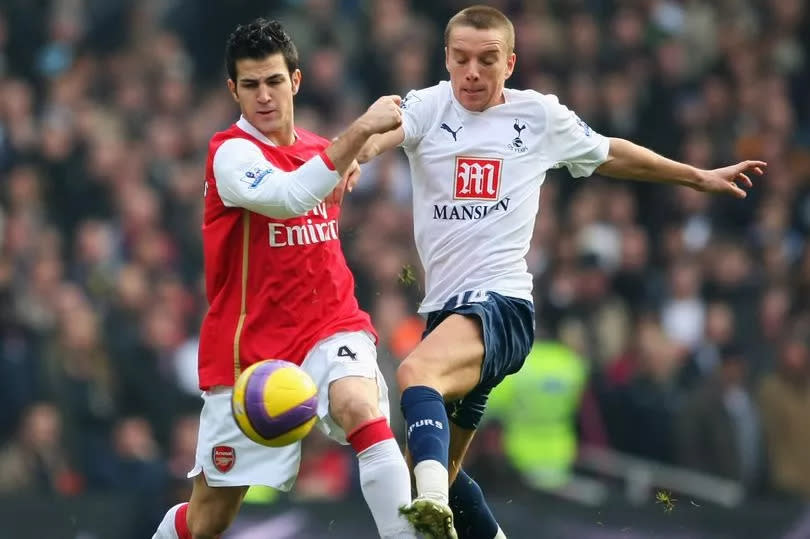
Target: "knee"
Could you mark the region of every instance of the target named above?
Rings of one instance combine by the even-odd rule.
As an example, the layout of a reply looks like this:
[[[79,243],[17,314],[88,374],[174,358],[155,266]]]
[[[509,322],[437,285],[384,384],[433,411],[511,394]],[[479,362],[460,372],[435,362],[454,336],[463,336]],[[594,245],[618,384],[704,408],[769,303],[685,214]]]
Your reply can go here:
[[[426,386],[435,388],[436,384],[434,379],[431,375],[430,366],[430,362],[425,360],[422,356],[411,354],[402,361],[397,369],[396,375],[399,388],[401,392],[410,387],[417,386]]]
[[[344,431],[349,432],[358,426],[382,415],[376,403],[373,403],[362,396],[354,395],[346,395],[345,398],[334,399],[330,404],[330,413],[333,418]]]

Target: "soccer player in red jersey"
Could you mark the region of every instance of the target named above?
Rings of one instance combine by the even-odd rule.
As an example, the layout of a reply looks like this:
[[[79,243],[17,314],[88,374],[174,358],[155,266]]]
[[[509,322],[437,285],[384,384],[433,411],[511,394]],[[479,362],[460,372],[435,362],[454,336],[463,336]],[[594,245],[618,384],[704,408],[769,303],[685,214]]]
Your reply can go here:
[[[236,124],[212,137],[206,166],[203,234],[207,299],[211,305],[202,324],[199,352],[199,377],[204,400],[194,469],[188,474],[195,479],[190,501],[168,510],[153,539],[217,538],[231,525],[249,485],[265,485],[285,491],[291,488],[299,469],[300,443],[273,449],[254,443],[241,433],[229,411],[232,387],[240,372],[252,363],[269,358],[288,360],[300,365],[318,385],[318,426],[332,439],[352,446],[357,453],[362,491],[382,538],[413,538],[416,534],[397,510],[410,501],[410,475],[389,427],[387,388],[376,362],[375,333],[368,315],[360,310],[353,292],[355,282],[342,253],[338,233],[340,204],[326,204],[323,200],[360,171],[355,156],[370,136],[397,128],[402,123],[399,96],[381,97],[333,143],[294,126],[293,100],[301,81],[296,47],[278,22],[259,19],[236,28],[226,43],[227,85],[243,114]]]

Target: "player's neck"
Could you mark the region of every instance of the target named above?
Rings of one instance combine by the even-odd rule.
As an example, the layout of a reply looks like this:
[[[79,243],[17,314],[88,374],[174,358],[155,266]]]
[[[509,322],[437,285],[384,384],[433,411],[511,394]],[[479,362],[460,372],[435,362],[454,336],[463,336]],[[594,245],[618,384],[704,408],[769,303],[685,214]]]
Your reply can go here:
[[[279,130],[271,132],[262,132],[263,135],[275,145],[280,146],[286,146],[294,144],[297,139],[293,125],[291,124],[282,130]]]
[[[470,109],[464,106],[462,103],[455,95],[453,96],[457,104],[464,110],[470,113],[476,114],[481,113],[489,109],[499,105],[505,104],[506,100],[505,91],[502,89],[497,98],[487,103],[483,108],[479,109]]]
[[[292,122],[287,126],[282,129],[266,132],[260,130],[251,123],[242,115],[236,124],[241,129],[251,135],[258,140],[266,144],[273,146],[286,146],[294,144],[297,140],[297,136]]]

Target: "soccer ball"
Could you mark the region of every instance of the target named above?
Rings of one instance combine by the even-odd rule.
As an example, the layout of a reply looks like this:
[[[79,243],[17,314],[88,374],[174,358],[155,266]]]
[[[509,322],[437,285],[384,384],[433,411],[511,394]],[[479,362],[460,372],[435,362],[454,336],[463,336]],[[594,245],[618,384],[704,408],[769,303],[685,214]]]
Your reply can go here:
[[[242,372],[234,385],[231,403],[233,416],[241,431],[249,438],[259,444],[272,447],[279,447],[291,444],[300,440],[308,434],[317,420],[317,387],[309,375],[294,363],[278,360],[266,360],[255,363]]]

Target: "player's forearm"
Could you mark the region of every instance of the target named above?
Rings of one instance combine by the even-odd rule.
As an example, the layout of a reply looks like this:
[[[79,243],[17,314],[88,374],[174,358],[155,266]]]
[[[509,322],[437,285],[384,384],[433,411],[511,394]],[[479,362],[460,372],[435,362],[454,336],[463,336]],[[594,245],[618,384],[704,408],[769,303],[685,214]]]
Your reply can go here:
[[[361,117],[354,122],[326,148],[325,153],[332,162],[336,170],[342,175],[346,172],[360,151],[374,132]]]
[[[617,178],[678,184],[691,187],[697,187],[700,182],[700,171],[693,166],[666,158],[648,149],[623,139],[617,138],[610,138],[610,148],[607,160],[597,168],[596,172],[603,175]]]
[[[367,162],[379,155],[401,144],[404,140],[404,131],[402,127],[398,128],[388,132],[371,136],[361,149],[357,157],[358,162],[362,164]]]
[[[382,152],[378,143],[381,135],[373,135],[368,139],[359,152],[357,156],[358,163],[362,164],[368,162],[377,156]]]

